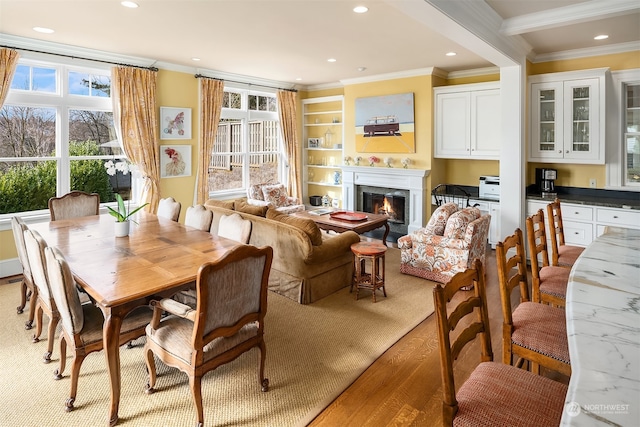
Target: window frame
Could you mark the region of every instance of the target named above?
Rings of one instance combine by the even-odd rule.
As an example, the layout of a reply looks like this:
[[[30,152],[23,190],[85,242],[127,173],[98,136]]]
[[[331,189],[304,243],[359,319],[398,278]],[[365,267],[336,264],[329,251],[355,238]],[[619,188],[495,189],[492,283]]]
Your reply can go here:
[[[229,152],[217,153],[212,153],[212,156],[223,154],[224,155],[228,154],[241,155],[243,166],[242,173],[243,187],[239,188],[220,190],[213,190],[209,189],[209,197],[214,198],[221,198],[242,197],[246,195],[247,188],[250,184],[250,159],[252,155],[261,154],[265,152],[250,152],[250,137],[249,127],[251,121],[260,120],[278,121],[278,130],[277,134],[278,144],[277,156],[278,154],[278,181],[286,185],[287,174],[285,172],[287,160],[283,142],[278,106],[276,89],[271,91],[267,89],[259,90],[232,84],[225,84],[223,91],[237,93],[241,95],[241,108],[231,108],[223,107],[221,111],[220,122],[225,119],[241,121],[242,149],[240,153]],[[263,110],[249,110],[249,95],[272,97],[275,98],[276,106],[276,111],[272,112]]]
[[[69,73],[74,72],[84,74],[105,76],[111,79],[111,64],[97,64],[93,62],[87,61],[80,64],[63,59],[58,61],[45,55],[38,54],[22,55],[17,65],[26,65],[32,67],[42,67],[56,70],[56,92],[43,92],[20,89],[10,89],[3,106],[16,106],[54,109],[56,117],[55,130],[55,155],[47,157],[1,157],[1,161],[15,162],[30,161],[51,161],[56,163],[56,197],[62,196],[70,191],[71,171],[71,162],[82,160],[110,160],[127,159],[125,155],[71,156],[69,152],[69,127],[70,111],[77,110],[98,111],[102,112],[113,113],[113,104],[111,96],[82,95],[69,93]],[[48,220],[49,210],[45,208],[39,210],[0,214],[0,230],[10,229],[10,217],[19,216],[32,221]],[[140,187],[140,177],[132,173],[131,180],[131,199],[135,201]],[[106,212],[106,206],[115,206],[115,202],[101,203],[101,210]]]

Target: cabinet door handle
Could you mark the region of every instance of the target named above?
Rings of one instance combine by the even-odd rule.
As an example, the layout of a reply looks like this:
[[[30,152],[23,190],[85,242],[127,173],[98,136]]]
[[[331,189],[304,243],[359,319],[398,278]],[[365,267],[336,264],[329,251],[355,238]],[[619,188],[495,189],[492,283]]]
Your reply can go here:
[[[618,219],[618,216],[616,215],[613,216],[614,219]]]
[[[566,152],[568,155],[569,151],[569,150],[567,150]]]
[[[574,212],[575,215],[579,215],[579,212]]]
[[[558,153],[561,154],[562,154],[562,150],[559,150]]]

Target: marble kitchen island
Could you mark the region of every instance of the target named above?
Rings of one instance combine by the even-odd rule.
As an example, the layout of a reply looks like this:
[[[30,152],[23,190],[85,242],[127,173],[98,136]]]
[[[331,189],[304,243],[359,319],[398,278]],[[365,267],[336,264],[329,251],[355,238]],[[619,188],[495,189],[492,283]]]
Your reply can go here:
[[[603,235],[597,238],[588,246],[572,268],[568,286],[566,306],[567,326],[572,371],[561,426],[640,426],[640,230],[609,227]]]

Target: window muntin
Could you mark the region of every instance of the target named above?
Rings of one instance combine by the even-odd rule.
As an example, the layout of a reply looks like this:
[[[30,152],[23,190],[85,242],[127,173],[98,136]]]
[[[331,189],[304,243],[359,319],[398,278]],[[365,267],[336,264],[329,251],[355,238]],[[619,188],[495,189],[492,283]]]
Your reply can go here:
[[[214,145],[209,172],[209,193],[242,192],[250,185],[268,182],[281,182],[283,163],[276,98],[274,94],[255,92],[225,88],[223,107]]]
[[[115,135],[110,94],[111,84],[110,69],[71,68],[61,64],[46,63],[21,58],[4,106],[0,110],[0,185],[3,195],[3,202],[0,208],[0,215],[47,209],[47,202],[50,197],[76,190],[100,193],[102,203],[115,201],[114,191],[120,193],[125,200],[130,199],[131,174],[118,168],[115,175],[109,175],[105,164],[126,162],[126,158]]]

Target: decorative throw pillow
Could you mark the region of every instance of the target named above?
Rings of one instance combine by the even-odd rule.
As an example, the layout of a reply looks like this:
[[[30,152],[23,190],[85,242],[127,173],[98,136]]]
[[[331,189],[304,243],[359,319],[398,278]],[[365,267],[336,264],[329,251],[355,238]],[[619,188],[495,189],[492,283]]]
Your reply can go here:
[[[213,206],[227,209],[232,210],[234,210],[234,201],[232,200],[224,200],[210,199],[206,201],[205,206],[210,205],[208,206]]]
[[[322,245],[322,234],[320,230],[313,220],[304,218],[300,218],[282,213],[274,209],[267,209],[266,218],[284,223],[298,228],[307,234],[309,237],[313,246],[318,246]]]
[[[427,225],[425,226],[424,231],[425,234],[429,234],[443,236],[447,222],[447,221],[452,214],[458,210],[458,206],[454,203],[445,203],[436,209],[433,213]]]
[[[241,212],[250,214],[258,216],[265,217],[268,207],[269,206],[254,206],[249,204],[243,200],[236,200],[234,203],[235,210]]]
[[[480,217],[480,210],[477,208],[466,208],[453,213],[448,219],[444,233],[444,237],[454,239],[462,239],[465,237],[466,229],[469,223]]]
[[[259,184],[255,185],[250,185],[247,190],[247,198],[249,199],[260,200],[264,200],[262,189],[262,187],[266,184]]]
[[[218,236],[226,238],[245,244],[248,244],[250,237],[252,224],[250,220],[244,220],[239,214],[235,213],[230,215],[224,215],[220,218],[218,232]]]
[[[263,196],[263,200],[271,204],[276,207],[286,206],[288,201],[288,195],[285,186],[282,184],[276,184],[272,185],[266,185],[262,187]]]

